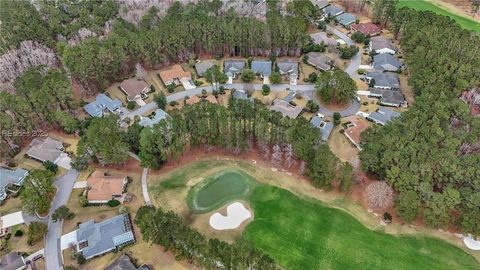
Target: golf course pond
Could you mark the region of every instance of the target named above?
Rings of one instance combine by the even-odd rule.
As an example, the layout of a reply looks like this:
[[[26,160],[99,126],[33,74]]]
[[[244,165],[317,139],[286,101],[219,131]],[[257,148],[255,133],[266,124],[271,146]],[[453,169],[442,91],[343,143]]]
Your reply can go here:
[[[208,177],[203,181],[196,185],[190,190],[188,198],[188,203],[191,210],[196,213],[203,213],[212,211],[231,201],[245,198],[252,189],[255,184],[253,179],[248,175],[239,171],[222,171],[212,176]]]

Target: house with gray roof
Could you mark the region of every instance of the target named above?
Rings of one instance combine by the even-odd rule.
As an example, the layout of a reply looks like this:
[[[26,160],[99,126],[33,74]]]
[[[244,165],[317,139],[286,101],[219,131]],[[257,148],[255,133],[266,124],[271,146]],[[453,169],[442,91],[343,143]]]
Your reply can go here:
[[[38,138],[34,138],[30,144],[30,146],[26,153],[30,157],[41,162],[50,161],[56,163],[61,156],[64,150],[63,143],[50,137]]]
[[[386,54],[384,53],[391,54],[395,54],[397,50],[393,43],[389,40],[382,36],[377,36],[371,38],[369,46],[370,50],[370,51],[374,52],[378,54]]]
[[[333,47],[338,46],[339,44],[337,40],[333,38],[328,36],[326,32],[318,32],[310,34],[310,36],[312,40],[315,44],[320,44],[323,42],[325,45]]]
[[[373,87],[375,88],[386,89],[400,89],[400,84],[398,74],[379,71],[372,71],[367,73],[365,76],[366,81],[369,83],[373,82]]]
[[[98,256],[114,250],[124,245],[135,242],[135,239],[130,218],[128,214],[123,214],[97,223],[93,220],[88,221],[80,224],[78,230],[76,231],[77,241],[77,252],[81,252],[85,259],[90,259],[96,256]]]
[[[26,265],[25,260],[19,252],[14,251],[4,255],[0,258],[0,269],[5,270],[19,270],[26,269]]]
[[[248,94],[243,90],[234,90],[232,96],[233,99],[242,100],[250,100],[248,101],[252,102],[254,101],[252,97],[248,97]]]
[[[228,77],[235,78],[241,73],[244,68],[245,70],[245,61],[243,60],[225,60],[224,63],[224,72]]]
[[[132,262],[130,257],[128,255],[124,254],[113,261],[110,265],[105,268],[105,270],[150,270],[150,268],[145,264],[144,264],[137,268]]]
[[[288,93],[286,97],[282,99],[285,101],[291,103],[289,102],[293,101],[297,94],[297,92],[295,91],[288,91]]]
[[[322,117],[315,115],[317,116],[313,116],[310,121],[311,125],[315,127],[320,129],[321,133],[321,139],[326,142],[328,139],[333,129],[333,123],[331,122],[325,122]]]
[[[327,0],[311,0],[312,4],[317,7],[321,9],[322,9],[328,6],[329,4],[330,6],[330,2]]]
[[[168,115],[165,111],[161,109],[157,109],[154,113],[152,117],[141,117],[140,122],[139,120],[139,125],[145,127],[152,127],[156,124],[160,122],[162,120],[167,118],[168,116]]]
[[[398,112],[382,106],[380,106],[378,110],[375,112],[370,113],[370,115],[366,117],[367,119],[372,121],[375,123],[383,126],[394,119],[400,116],[400,113]]]
[[[215,64],[213,61],[205,60],[207,61],[202,61],[195,63],[195,69],[198,76],[203,76],[205,72]]]
[[[380,104],[388,106],[397,107],[406,106],[406,102],[404,97],[402,93],[398,90],[394,90],[380,89],[375,88],[370,91],[370,95],[368,96],[379,98],[380,100]]]
[[[315,67],[316,68],[324,71],[331,70],[333,65],[333,60],[327,56],[321,53],[317,52],[310,52],[306,55],[307,57],[307,63]]]
[[[24,180],[28,175],[28,171],[24,169],[20,168],[13,169],[0,167],[0,201],[6,200],[7,196],[7,191],[12,185],[15,186],[19,187],[23,185]]]
[[[270,110],[276,111],[281,113],[284,117],[288,117],[292,119],[293,119],[297,118],[300,113],[302,112],[303,108],[304,107],[299,106],[295,106],[284,100],[276,98],[273,102],[273,104],[270,108]]]
[[[347,28],[351,25],[355,23],[357,19],[353,14],[349,13],[343,13],[336,17],[336,19],[341,25]]]
[[[343,9],[338,6],[334,4],[331,4],[327,6],[323,9],[324,15],[324,17],[334,17],[339,15],[343,13],[344,11]]]
[[[299,65],[297,61],[289,60],[285,60],[283,61],[277,61],[276,65],[277,65],[279,72],[283,77],[284,75],[286,79],[289,80],[291,85],[296,85],[299,74]]]
[[[272,62],[268,60],[253,60],[251,64],[251,68],[255,73],[260,75],[261,78],[265,78],[270,76],[272,71]]]
[[[390,54],[378,54],[373,57],[373,67],[375,70],[382,71],[389,71],[394,72],[399,71],[402,67],[402,63],[394,56]]]
[[[95,117],[101,117],[107,113],[114,113],[119,114],[121,111],[122,106],[122,102],[120,100],[116,99],[112,99],[106,95],[104,94],[98,94],[95,100],[84,106],[84,109],[90,116]]]

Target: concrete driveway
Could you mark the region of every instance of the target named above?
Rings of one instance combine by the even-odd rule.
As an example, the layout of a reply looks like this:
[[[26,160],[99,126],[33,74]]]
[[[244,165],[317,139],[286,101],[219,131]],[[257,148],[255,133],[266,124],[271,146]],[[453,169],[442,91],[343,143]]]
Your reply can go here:
[[[350,62],[348,66],[345,70],[345,72],[350,75],[349,76],[353,78],[357,78],[358,76],[357,72],[360,66],[361,62],[361,52],[359,51],[355,56],[350,59]],[[333,33],[342,39],[348,45],[355,45],[355,42],[352,40],[345,34],[339,30],[333,27],[329,26],[327,26],[327,30]]]
[[[66,205],[71,194],[75,182],[79,174],[79,172],[73,169],[68,171],[65,175],[60,176],[55,182],[55,186],[57,187],[57,192],[51,206],[50,214],[48,220],[48,232],[45,238],[45,253],[46,269],[55,270],[63,269],[63,265],[60,240],[62,235],[62,230],[63,222],[53,222],[51,218],[51,213],[61,206]]]

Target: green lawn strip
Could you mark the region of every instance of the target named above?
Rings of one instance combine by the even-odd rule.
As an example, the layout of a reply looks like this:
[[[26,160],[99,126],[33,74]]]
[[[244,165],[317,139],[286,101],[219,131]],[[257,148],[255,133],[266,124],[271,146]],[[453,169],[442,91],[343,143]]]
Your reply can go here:
[[[458,248],[441,240],[423,236],[396,236],[370,230],[347,213],[337,209],[327,207],[315,200],[300,198],[289,192],[272,186],[263,185],[256,188],[250,195],[249,200],[251,206],[254,210],[255,218],[246,228],[243,236],[273,257],[281,265],[288,269],[478,269],[479,265],[474,258]]]
[[[255,187],[254,179],[242,172],[234,170],[229,171],[222,171],[206,178],[206,179],[196,185],[190,190],[187,198],[187,202],[191,210],[196,213],[205,213],[219,208],[225,204],[234,200],[245,199],[253,188]]]
[[[430,2],[422,0],[418,0],[414,1],[410,0],[400,0],[397,7],[406,7],[411,8],[416,10],[420,10],[431,11],[441,15],[448,16],[456,21],[460,25],[464,28],[469,30],[473,30],[480,33],[480,23],[472,19],[455,14],[449,11],[437,6]]]

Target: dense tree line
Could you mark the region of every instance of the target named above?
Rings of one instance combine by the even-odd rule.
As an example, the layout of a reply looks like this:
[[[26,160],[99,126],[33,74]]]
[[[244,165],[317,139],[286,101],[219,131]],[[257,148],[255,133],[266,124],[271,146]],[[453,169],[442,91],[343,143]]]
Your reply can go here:
[[[75,105],[72,100],[73,96],[71,88],[71,83],[68,77],[59,69],[46,69],[42,67],[38,67],[27,71],[15,81],[16,94],[12,94],[4,92],[0,92],[0,125],[2,130],[0,144],[0,152],[4,157],[16,153],[23,137],[38,136],[41,130],[46,130],[53,126],[65,127],[69,130],[75,130],[78,122],[69,112]]]
[[[272,51],[278,55],[299,55],[302,47],[308,39],[305,33],[307,27],[303,19],[295,16],[287,17],[279,15],[277,11],[271,11],[266,22],[246,17],[240,17],[232,12],[217,16],[211,9],[207,9],[202,5],[191,5],[183,6],[178,3],[172,5],[165,17],[143,23],[140,29],[124,21],[117,20],[108,38],[103,40],[92,38],[86,40],[76,46],[63,46],[61,50],[64,62],[74,77],[90,88],[102,87],[113,81],[130,74],[135,63],[140,62],[147,67],[158,67],[173,62],[189,60],[197,55],[206,54],[220,56],[240,55],[244,56],[259,55],[268,56]]]
[[[375,127],[362,134],[363,151],[360,155],[364,169],[377,175],[389,183],[399,194],[397,201],[397,212],[400,217],[409,222],[421,215],[428,226],[442,227],[450,223],[460,225],[465,232],[480,236],[480,154],[477,147],[480,143],[480,118],[471,115],[468,105],[458,98],[463,91],[476,87],[480,84],[480,38],[471,32],[464,30],[450,18],[429,12],[419,12],[408,9],[400,9],[391,22],[395,34],[399,37],[402,50],[411,74],[409,82],[417,96],[414,106],[399,119],[382,128]]]
[[[208,239],[202,234],[196,230],[186,225],[182,218],[172,211],[165,211],[159,208],[144,206],[138,210],[135,218],[135,222],[142,232],[143,239],[149,242],[163,246],[166,251],[170,251],[174,253],[176,258],[180,260],[185,259],[193,262],[198,265],[207,269],[260,269],[264,270],[275,269],[279,269],[274,260],[266,254],[255,248],[250,243],[243,241],[239,241],[233,244],[227,243],[214,238]]]

